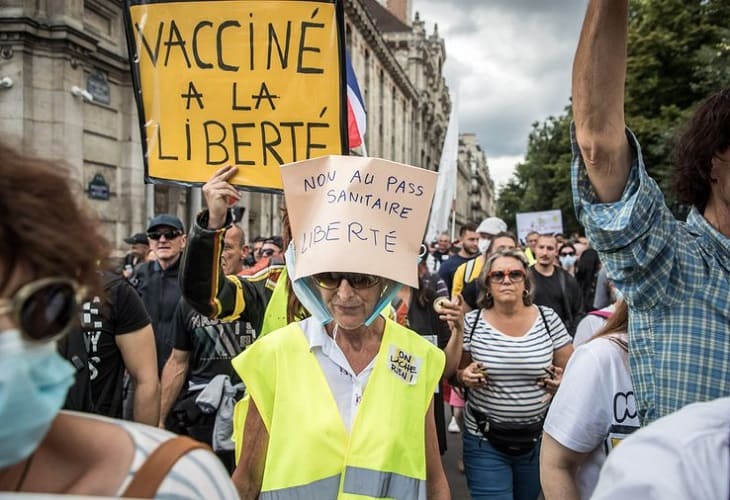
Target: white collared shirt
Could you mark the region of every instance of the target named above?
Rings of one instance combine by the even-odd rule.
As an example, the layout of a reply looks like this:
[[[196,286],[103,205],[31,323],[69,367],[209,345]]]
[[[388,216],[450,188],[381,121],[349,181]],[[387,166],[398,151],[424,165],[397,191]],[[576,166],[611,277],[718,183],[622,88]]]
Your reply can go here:
[[[333,339],[328,335],[324,327],[315,319],[311,317],[298,322],[310,346],[310,351],[314,354],[324,374],[334,398],[347,431],[350,432],[358,408],[361,402],[364,391],[375,363],[375,357],[359,374],[355,374],[343,352]]]

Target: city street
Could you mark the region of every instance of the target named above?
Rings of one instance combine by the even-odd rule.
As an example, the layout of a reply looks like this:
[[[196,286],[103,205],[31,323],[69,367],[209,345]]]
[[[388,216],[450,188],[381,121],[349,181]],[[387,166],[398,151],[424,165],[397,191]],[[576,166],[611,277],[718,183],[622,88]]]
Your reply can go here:
[[[452,500],[468,500],[470,496],[467,488],[465,475],[457,470],[457,461],[461,454],[462,446],[462,437],[461,433],[451,433],[447,432],[447,450],[442,458],[444,469],[451,489]],[[446,405],[446,422],[448,423],[450,419],[450,409]]]

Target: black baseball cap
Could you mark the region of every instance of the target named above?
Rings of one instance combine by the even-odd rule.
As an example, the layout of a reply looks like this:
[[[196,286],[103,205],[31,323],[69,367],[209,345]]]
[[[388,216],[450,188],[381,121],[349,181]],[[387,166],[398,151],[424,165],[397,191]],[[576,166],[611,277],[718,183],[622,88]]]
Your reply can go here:
[[[124,242],[131,245],[134,244],[148,244],[148,240],[145,233],[136,233],[126,238],[124,238]]]
[[[159,226],[168,226],[181,231],[185,231],[183,224],[179,218],[173,215],[169,214],[160,214],[152,218],[149,223],[147,229],[148,232],[155,228]]]

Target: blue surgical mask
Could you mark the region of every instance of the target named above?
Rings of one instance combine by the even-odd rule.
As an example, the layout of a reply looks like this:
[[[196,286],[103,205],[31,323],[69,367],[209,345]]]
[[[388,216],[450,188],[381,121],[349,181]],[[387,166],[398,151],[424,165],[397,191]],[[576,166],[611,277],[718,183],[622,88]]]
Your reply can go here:
[[[569,267],[575,264],[577,259],[575,255],[567,255],[563,256],[559,256],[559,259],[563,267]]]
[[[37,448],[64,402],[68,390],[74,381],[74,370],[71,364],[61,357],[56,350],[56,342],[38,343],[30,343],[23,338],[18,329],[0,331],[0,469],[19,462],[31,455]]]
[[[302,305],[309,311],[311,315],[323,325],[327,324],[333,321],[333,316],[324,303],[317,287],[311,277],[306,277],[298,279],[294,279],[295,257],[295,251],[294,242],[291,241],[285,253],[285,259],[288,273],[292,283],[292,289]],[[390,303],[397,293],[401,285],[395,282],[391,282],[384,290],[373,311],[369,317],[365,320],[364,325],[368,327]]]

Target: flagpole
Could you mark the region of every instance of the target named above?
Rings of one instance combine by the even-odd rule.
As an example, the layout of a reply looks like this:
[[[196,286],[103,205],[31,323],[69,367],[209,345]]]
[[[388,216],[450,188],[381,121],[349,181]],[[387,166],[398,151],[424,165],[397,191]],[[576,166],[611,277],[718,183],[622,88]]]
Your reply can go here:
[[[455,208],[455,198],[452,202],[451,217],[451,241],[452,243],[455,239],[455,217],[456,213]]]

